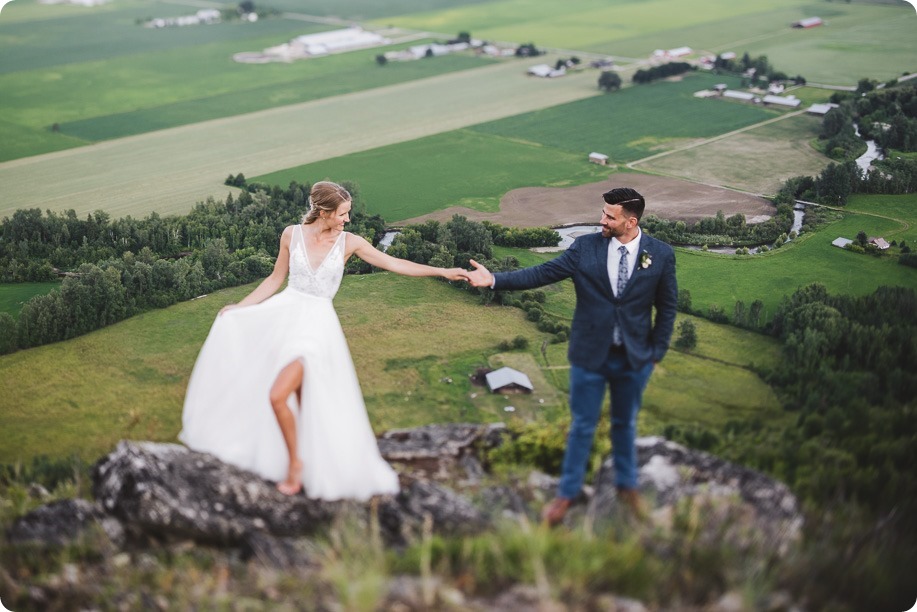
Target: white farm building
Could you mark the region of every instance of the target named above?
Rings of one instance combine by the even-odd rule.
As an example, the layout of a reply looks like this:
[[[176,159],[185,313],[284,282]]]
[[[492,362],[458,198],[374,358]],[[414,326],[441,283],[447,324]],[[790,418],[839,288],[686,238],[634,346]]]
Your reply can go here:
[[[752,101],[755,97],[753,93],[744,92],[733,90],[727,90],[723,92],[723,97],[735,99],[745,101]]]
[[[290,44],[301,48],[302,52],[310,56],[325,55],[331,53],[381,45],[390,42],[386,38],[376,33],[367,31],[357,27],[348,28],[305,35],[294,38]]]
[[[801,104],[801,100],[800,100],[794,96],[765,95],[762,100],[766,104],[773,104],[792,108],[796,108]]]
[[[553,78],[566,75],[566,72],[564,68],[557,69],[547,64],[539,64],[529,68],[527,72],[530,75],[546,78]]]
[[[265,49],[261,52],[243,52],[237,53],[232,57],[236,62],[262,64],[272,62],[290,62],[296,60],[323,56],[333,53],[343,52],[389,44],[390,40],[376,33],[367,31],[357,26],[343,29],[335,30],[300,36],[286,43]]]

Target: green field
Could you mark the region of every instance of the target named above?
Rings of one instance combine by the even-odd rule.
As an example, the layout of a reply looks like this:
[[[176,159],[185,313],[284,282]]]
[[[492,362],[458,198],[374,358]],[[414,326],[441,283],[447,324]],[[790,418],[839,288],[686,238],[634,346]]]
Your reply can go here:
[[[766,9],[754,3],[739,3],[726,0],[705,0],[701,2],[685,3],[678,0],[648,0],[637,2],[622,0],[571,0],[561,3],[550,3],[537,0],[502,0],[485,4],[477,4],[390,18],[390,22],[400,27],[447,32],[466,30],[483,39],[529,41],[555,48],[598,50],[608,46],[616,40],[622,43],[617,55],[634,57],[650,54],[656,47],[623,45],[623,41],[630,41],[665,32],[671,33],[670,42],[662,47],[670,48],[686,44],[679,39],[673,40],[681,29],[739,16],[750,21],[761,19],[760,14],[765,14],[777,8],[799,6],[798,0],[780,0],[769,2]]]
[[[0,142],[16,144],[0,146],[0,161],[110,139],[364,90],[485,65],[491,60],[459,55],[380,67],[373,60],[379,50],[371,49],[284,64],[250,65],[233,62],[232,53],[247,50],[257,51],[286,41],[294,36],[327,28],[294,20],[273,19],[262,22],[279,26],[259,36],[173,48],[167,45],[153,51],[0,74],[0,88],[5,92],[0,107],[4,121],[0,126]],[[191,28],[165,28],[164,32],[245,26],[229,24]],[[59,133],[50,132],[52,124],[59,124]],[[133,26],[144,32],[161,32]]]
[[[917,50],[917,40],[913,35],[913,9],[906,4],[834,3],[782,0],[766,3],[732,2],[728,0],[706,0],[688,3],[675,0],[624,1],[574,0],[550,4],[539,0],[504,0],[486,4],[463,6],[448,10],[435,10],[385,20],[402,27],[448,32],[466,30],[483,39],[532,41],[539,45],[614,55],[625,58],[646,58],[656,49],[688,46],[699,52],[748,51],[754,55],[767,55],[774,66],[787,73],[804,75],[810,81],[852,85],[865,76],[883,80],[914,70],[913,59]],[[822,16],[827,25],[807,30],[795,30],[789,25],[800,18]]]
[[[855,238],[861,229],[871,236],[885,236],[890,240],[914,240],[917,235],[913,226],[917,220],[917,195],[900,196],[860,196],[853,199],[851,207],[842,219],[767,254],[750,256],[728,256],[683,249],[678,249],[677,260],[679,288],[691,290],[694,309],[705,310],[712,304],[720,305],[731,318],[734,302],[742,299],[747,305],[758,298],[765,303],[764,318],[771,317],[783,296],[792,294],[797,288],[813,283],[821,283],[833,294],[866,295],[881,286],[900,286],[917,288],[917,270],[897,264],[897,255],[878,257],[857,254],[834,247],[830,243],[837,237]]]
[[[286,186],[291,181],[306,182],[328,178],[341,180],[353,177],[366,201],[368,212],[381,215],[389,222],[397,222],[455,205],[466,206],[476,210],[497,211],[501,197],[510,189],[535,185],[555,186],[588,183],[606,178],[609,169],[583,162],[583,154],[570,153],[526,142],[466,130],[460,130],[327,160],[257,177],[251,180]]]
[[[724,103],[692,97],[694,92],[712,87],[715,83],[724,82],[738,87],[737,79],[697,72],[675,82],[660,82],[627,88],[615,93],[594,97],[475,126],[476,131],[529,141],[579,154],[591,151],[599,151],[609,155],[613,162],[628,162],[675,147],[689,141],[718,135],[779,116],[779,112],[748,105]]]
[[[631,161],[690,140],[716,135],[779,115],[756,107],[693,98],[692,93],[719,81],[711,75],[697,74],[680,81],[628,88],[613,94],[592,97],[475,126],[471,128],[384,147],[249,178],[256,181],[285,186],[291,181],[306,182],[323,178],[351,178],[358,183],[368,203],[368,209],[394,223],[450,206],[465,206],[476,210],[495,211],[504,194],[513,188],[533,186],[562,186],[582,184],[607,178],[609,169],[582,162],[586,152],[596,150],[610,154],[614,161]],[[410,180],[395,180],[391,177],[410,177]]]
[[[224,87],[210,89],[206,95],[191,91],[179,101],[60,124],[61,133],[91,141],[105,140],[193,123],[346,94],[358,91],[420,79],[485,65],[488,60],[462,55],[447,56],[435,60],[397,63],[381,68],[375,64],[373,58],[378,50],[367,50],[301,62],[303,70],[292,72],[287,65],[287,72],[282,81],[260,84],[243,70],[239,74],[244,80],[228,90]]]
[[[17,318],[23,304],[36,295],[43,295],[61,286],[59,282],[31,282],[29,283],[8,283],[0,284],[0,312],[5,312],[10,314]]]

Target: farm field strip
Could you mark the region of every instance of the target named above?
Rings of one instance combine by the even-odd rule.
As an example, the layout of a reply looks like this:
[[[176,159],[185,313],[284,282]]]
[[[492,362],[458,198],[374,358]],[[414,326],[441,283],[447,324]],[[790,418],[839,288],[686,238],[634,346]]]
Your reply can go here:
[[[525,63],[510,62],[263,111],[144,134],[0,164],[0,177],[5,195],[0,218],[20,208],[73,209],[80,215],[102,208],[116,216],[143,216],[154,211],[165,214],[187,211],[197,202],[228,189],[221,184],[228,173],[242,172],[250,176],[464,127],[469,125],[598,95],[595,72],[587,71],[557,80],[530,79],[524,76]]]
[[[627,167],[633,169],[636,165],[652,161],[672,154],[681,152],[714,143],[720,140],[727,139],[736,135],[796,116],[804,114],[805,110],[794,111],[783,115],[765,120],[759,123],[739,128],[726,133],[711,137],[684,145],[671,150],[658,153],[627,163]]]

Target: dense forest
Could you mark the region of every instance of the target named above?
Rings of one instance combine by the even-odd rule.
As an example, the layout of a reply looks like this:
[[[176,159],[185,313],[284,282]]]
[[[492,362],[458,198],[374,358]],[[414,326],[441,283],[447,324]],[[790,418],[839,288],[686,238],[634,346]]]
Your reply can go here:
[[[305,209],[310,186],[293,182],[285,189],[252,184],[236,198],[230,193],[224,202],[209,200],[199,204],[187,215],[160,216],[154,213],[139,221],[130,217],[114,220],[101,210],[80,220],[73,211],[41,213],[39,209],[19,210],[0,224],[0,282],[46,281],[64,276],[60,289],[28,300],[17,318],[0,312],[0,354],[75,337],[153,308],[160,308],[223,288],[253,282],[270,274],[279,249],[279,237],[284,227],[299,222]],[[392,247],[392,255],[441,266],[465,265],[470,257],[489,260],[492,244],[527,247],[558,244],[559,234],[547,228],[515,229],[492,224],[483,225],[458,217],[446,224],[429,224],[404,231]],[[345,182],[355,201],[348,230],[378,244],[386,230],[382,217],[366,214],[357,186]],[[369,273],[372,267],[355,258],[348,262],[348,273]]]

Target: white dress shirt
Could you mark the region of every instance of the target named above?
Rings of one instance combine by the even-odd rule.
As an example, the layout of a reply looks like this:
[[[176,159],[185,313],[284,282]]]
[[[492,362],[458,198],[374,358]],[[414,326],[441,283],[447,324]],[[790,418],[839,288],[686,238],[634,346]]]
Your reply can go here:
[[[628,281],[633,274],[637,262],[639,246],[642,235],[642,232],[638,226],[638,232],[636,237],[627,243],[622,243],[614,236],[609,243],[607,255],[607,267],[613,293],[617,298],[618,265],[621,255],[619,252],[619,247],[624,246],[626,250],[628,277]]]

